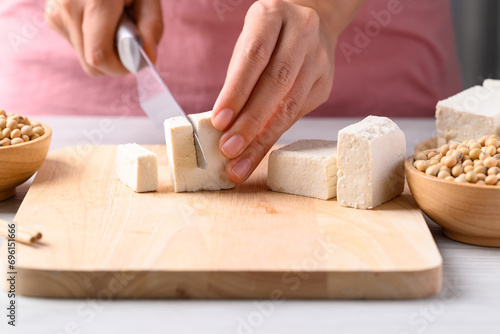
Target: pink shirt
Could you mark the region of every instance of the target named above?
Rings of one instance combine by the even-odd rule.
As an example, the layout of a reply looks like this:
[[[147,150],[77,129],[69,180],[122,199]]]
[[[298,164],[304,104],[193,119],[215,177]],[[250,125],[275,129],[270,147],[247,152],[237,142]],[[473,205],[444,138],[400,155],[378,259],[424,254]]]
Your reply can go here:
[[[392,116],[433,116],[436,102],[459,91],[462,87],[456,58],[449,0],[422,0],[418,1],[400,0],[367,0],[366,4],[340,38],[336,55],[336,68],[334,86],[329,101],[310,114],[322,116],[362,116],[370,114]],[[45,25],[43,18],[45,0],[1,0],[0,8],[0,107],[10,112],[32,115],[143,115],[136,102],[136,83],[132,74],[122,78],[105,77],[88,78],[80,67],[75,52],[65,40]],[[163,11],[165,26],[164,35],[159,47],[158,69],[174,95],[188,113],[202,112],[211,109],[221,89],[234,44],[241,30],[245,13],[253,1],[196,0],[186,1],[163,0]]]

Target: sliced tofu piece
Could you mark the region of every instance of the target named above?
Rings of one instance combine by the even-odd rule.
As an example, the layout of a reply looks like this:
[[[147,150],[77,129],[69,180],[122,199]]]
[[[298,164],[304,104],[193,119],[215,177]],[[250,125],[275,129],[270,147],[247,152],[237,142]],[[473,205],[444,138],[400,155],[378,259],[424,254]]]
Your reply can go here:
[[[500,134],[500,89],[496,90],[486,86],[490,85],[485,81],[486,87],[480,86],[475,86],[468,89],[449,98],[438,102],[436,109],[436,123],[438,142],[438,146],[453,142],[462,142],[469,139],[478,139],[484,135]]]
[[[485,79],[483,82],[483,87],[495,90],[500,90],[500,80],[492,79]]]
[[[201,169],[197,167],[196,153],[194,143],[193,130],[191,124],[183,117],[176,117],[168,119],[164,122],[165,130],[167,155],[169,163],[171,184],[175,192],[191,192],[203,190],[214,190],[229,189],[234,187],[234,183],[230,182],[226,175],[225,168],[229,159],[223,156],[219,150],[219,140],[223,132],[214,128],[211,122],[211,112],[205,112],[188,116],[194,124],[199,136],[200,141],[204,151],[208,166],[207,169]]]
[[[371,209],[400,195],[404,189],[404,161],[406,154],[406,144],[405,135],[393,121],[385,117],[369,116],[360,122],[349,126],[339,131],[338,140],[338,168],[337,199],[340,205],[361,209]]]
[[[158,190],[158,169],[157,156],[156,154],[137,144],[132,144],[119,145],[117,149],[116,164],[116,173],[119,179],[133,190],[136,192],[148,192]]]
[[[267,183],[271,190],[275,191],[327,200],[336,196],[337,174],[337,145],[336,141],[319,140],[299,140],[299,141],[283,147],[272,152],[269,157]]]

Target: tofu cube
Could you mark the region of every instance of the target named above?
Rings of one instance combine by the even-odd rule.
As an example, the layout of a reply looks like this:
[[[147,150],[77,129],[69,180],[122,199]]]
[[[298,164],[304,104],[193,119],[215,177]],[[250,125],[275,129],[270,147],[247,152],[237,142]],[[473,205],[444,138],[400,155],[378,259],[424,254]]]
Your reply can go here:
[[[158,189],[158,169],[157,156],[156,154],[137,144],[131,144],[119,145],[117,149],[116,164],[116,174],[121,181],[137,193],[155,191]]]
[[[214,190],[229,189],[234,187],[234,183],[230,182],[226,175],[225,168],[229,159],[223,156],[219,150],[219,140],[223,132],[214,128],[211,122],[211,112],[205,112],[188,116],[193,123],[198,133],[199,138],[204,151],[208,166],[207,169],[201,169],[197,167],[196,153],[192,125],[183,117],[176,117],[165,120],[164,124],[165,128],[166,146],[170,172],[170,178],[172,187],[175,192],[191,192],[205,190]]]
[[[267,183],[271,190],[275,191],[327,200],[336,196],[337,174],[337,146],[335,141],[319,140],[301,140],[273,151],[269,157]]]
[[[478,139],[484,135],[500,134],[500,89],[495,89],[497,82],[496,81],[485,81],[484,86],[474,86],[445,100],[439,101],[436,107],[436,126],[437,130],[438,146],[453,142],[462,142],[469,139]]]
[[[371,209],[400,195],[404,189],[404,162],[406,154],[406,144],[405,135],[393,121],[385,117],[369,116],[360,122],[349,126],[339,131],[338,140],[338,170],[337,199],[340,205],[360,209]]]
[[[500,80],[492,79],[485,79],[483,82],[483,87],[494,90],[500,90]]]

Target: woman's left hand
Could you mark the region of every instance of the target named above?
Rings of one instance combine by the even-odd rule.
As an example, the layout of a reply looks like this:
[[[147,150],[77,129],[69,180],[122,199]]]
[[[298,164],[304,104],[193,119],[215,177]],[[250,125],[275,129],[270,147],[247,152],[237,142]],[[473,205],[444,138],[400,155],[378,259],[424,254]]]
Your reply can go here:
[[[332,88],[334,73],[334,52],[339,31],[325,24],[318,12],[313,8],[281,0],[262,0],[254,3],[247,13],[243,30],[236,44],[223,88],[213,108],[212,121],[215,128],[226,131],[220,139],[220,150],[227,157],[231,159],[226,168],[227,175],[232,182],[239,183],[245,181],[284,132],[303,116],[316,108],[327,100]]]

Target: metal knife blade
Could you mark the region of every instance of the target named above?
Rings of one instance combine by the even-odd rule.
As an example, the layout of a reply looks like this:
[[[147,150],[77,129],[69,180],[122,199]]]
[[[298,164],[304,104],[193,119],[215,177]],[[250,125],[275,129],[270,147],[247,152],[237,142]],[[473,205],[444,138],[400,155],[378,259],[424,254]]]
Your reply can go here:
[[[154,123],[158,127],[163,131],[163,124],[165,119],[182,115],[192,126],[198,168],[207,169],[207,161],[195,126],[182,109],[172,95],[170,91],[142,47],[142,42],[138,31],[135,25],[125,13],[121,20],[116,36],[116,42],[119,56],[122,63],[129,71],[135,74],[137,81],[140,105],[143,110]]]

